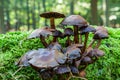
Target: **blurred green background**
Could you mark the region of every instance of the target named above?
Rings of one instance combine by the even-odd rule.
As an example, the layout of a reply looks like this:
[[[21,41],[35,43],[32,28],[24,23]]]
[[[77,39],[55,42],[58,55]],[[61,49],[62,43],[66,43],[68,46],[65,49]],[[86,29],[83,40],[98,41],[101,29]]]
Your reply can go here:
[[[26,30],[34,29],[40,27],[44,26],[49,25],[49,20],[45,20],[44,18],[40,18],[39,15],[40,14],[44,12],[53,11],[59,12],[64,14],[67,16],[71,15],[72,14],[78,14],[84,17],[89,23],[89,24],[94,25],[102,25],[117,28],[115,27],[120,27],[120,0],[0,0],[0,33],[6,33],[7,31]],[[55,21],[57,26],[61,20],[62,19],[59,19]]]

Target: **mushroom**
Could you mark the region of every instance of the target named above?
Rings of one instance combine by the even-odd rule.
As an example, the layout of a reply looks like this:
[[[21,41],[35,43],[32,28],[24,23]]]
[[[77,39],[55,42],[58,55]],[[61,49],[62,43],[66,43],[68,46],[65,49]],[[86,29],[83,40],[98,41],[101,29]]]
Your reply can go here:
[[[62,32],[58,30],[55,30],[53,33],[53,38],[54,36],[53,42],[57,42],[58,37],[61,37],[62,39],[63,35]]]
[[[42,51],[40,50],[42,49],[38,50],[40,52],[38,53],[34,56],[28,61],[30,65],[31,63],[32,67],[37,67],[38,69],[45,68],[53,68],[57,66],[59,66],[59,64],[64,64],[66,60],[66,56],[57,50],[53,50],[45,49]]]
[[[97,40],[98,40],[98,42],[95,48],[98,48],[100,45],[101,44],[101,40],[104,39],[108,38],[108,32],[106,28],[102,27],[97,27],[95,34],[93,38]]]
[[[88,38],[89,32],[95,32],[96,30],[96,29],[90,26],[87,27],[82,29],[81,28],[80,33],[81,35],[85,34],[84,46],[82,50],[82,52],[83,54],[85,50],[87,45]]]
[[[36,38],[40,38],[41,41],[46,48],[48,45],[46,41],[45,42],[45,37],[49,36],[47,35],[52,35],[52,32],[55,30],[47,27],[45,27],[43,28],[37,29],[32,32],[28,37],[28,39]]]
[[[67,17],[60,23],[63,25],[69,25],[74,26],[74,39],[75,43],[79,43],[78,31],[78,27],[81,28],[87,27],[87,23],[85,19],[79,15],[71,15]]]
[[[98,48],[100,46],[102,38],[103,39],[109,38],[108,37],[108,33],[107,29],[101,26],[102,27],[98,27],[97,26],[96,31],[94,34],[93,39],[88,47],[88,48],[92,47],[92,46],[96,39],[97,41],[98,39],[98,42],[95,48]]]
[[[48,19],[49,17],[50,21],[50,25],[52,29],[55,29],[55,25],[54,18],[64,18],[65,16],[66,15],[56,12],[47,12],[40,14],[40,17],[43,17]]]
[[[66,47],[70,45],[72,43],[70,39],[70,36],[73,35],[74,35],[74,33],[72,29],[70,28],[66,28],[64,31],[64,37],[68,36],[67,37],[66,43]]]

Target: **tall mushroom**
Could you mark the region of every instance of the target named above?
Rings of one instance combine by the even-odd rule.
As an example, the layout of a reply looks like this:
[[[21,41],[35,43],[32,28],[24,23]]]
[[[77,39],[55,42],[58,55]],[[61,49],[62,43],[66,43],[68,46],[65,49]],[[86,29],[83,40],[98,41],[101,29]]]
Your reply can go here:
[[[85,19],[79,15],[71,15],[67,17],[60,23],[63,25],[69,25],[74,26],[74,39],[75,43],[79,43],[78,31],[78,27],[82,28],[87,26],[87,23]]]
[[[95,32],[96,30],[96,29],[90,26],[87,27],[82,29],[81,28],[80,33],[81,35],[85,34],[84,46],[82,50],[82,52],[83,54],[85,50],[87,45],[88,38],[89,32]]]
[[[66,15],[56,12],[47,12],[40,14],[40,17],[44,17],[45,18],[50,19],[50,25],[52,29],[55,29],[55,24],[54,19],[57,18],[64,18],[65,16]]]

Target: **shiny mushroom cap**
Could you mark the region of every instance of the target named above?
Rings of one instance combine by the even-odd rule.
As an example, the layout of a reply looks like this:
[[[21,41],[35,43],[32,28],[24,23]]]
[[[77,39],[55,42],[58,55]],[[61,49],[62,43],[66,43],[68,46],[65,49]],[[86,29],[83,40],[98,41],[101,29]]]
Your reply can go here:
[[[74,35],[74,33],[72,29],[70,28],[66,28],[64,31],[64,36],[69,36]]]
[[[94,32],[94,37],[92,38],[97,39],[104,39],[108,38],[108,33],[107,29],[106,29],[103,27],[97,27],[96,30],[95,34]]]
[[[34,56],[28,61],[30,65],[31,63],[32,67],[36,67],[40,69],[43,68],[52,68],[58,66],[60,64],[61,64],[65,63],[66,59],[66,56],[57,50],[53,50],[45,49],[42,51],[41,49],[37,51],[39,51],[39,53]]]
[[[40,17],[49,18],[64,18],[65,16],[66,15],[56,12],[47,12],[40,14]]]
[[[100,57],[104,56],[104,52],[101,50],[97,49],[93,49],[92,52],[92,53],[98,57]]]
[[[80,30],[80,34],[82,34],[82,35],[86,33],[93,32],[95,32],[97,30],[93,27],[89,26]]]
[[[65,65],[60,65],[62,66],[55,67],[54,70],[56,74],[63,74],[71,72],[70,71],[69,67]]]
[[[48,27],[44,27],[46,28],[42,28],[34,30],[28,37],[28,39],[37,38],[41,37],[39,36],[42,35],[43,37],[47,37],[48,35],[52,35],[52,32],[55,30]]]
[[[76,25],[80,27],[88,26],[87,25],[87,23],[85,19],[79,15],[71,15],[67,17],[60,23],[63,25],[72,25],[70,26]]]
[[[76,59],[80,57],[81,55],[80,56],[81,50],[79,48],[75,48],[71,47],[71,49],[68,49],[65,54],[68,58],[72,60],[72,59]]]
[[[48,49],[56,50],[61,51],[62,49],[61,45],[57,42],[52,42],[48,47]]]
[[[81,62],[82,65],[83,63],[83,65],[92,63],[92,59],[89,57],[87,56],[83,58]]]
[[[32,51],[27,51],[29,52],[25,53],[25,55],[20,58],[19,61],[16,62],[16,65],[21,66],[29,66],[28,60],[29,61],[32,57],[33,56],[35,55],[39,52],[36,50],[30,50]]]
[[[62,38],[63,36],[62,32],[58,30],[56,30],[53,32],[53,36],[56,37],[61,37]]]

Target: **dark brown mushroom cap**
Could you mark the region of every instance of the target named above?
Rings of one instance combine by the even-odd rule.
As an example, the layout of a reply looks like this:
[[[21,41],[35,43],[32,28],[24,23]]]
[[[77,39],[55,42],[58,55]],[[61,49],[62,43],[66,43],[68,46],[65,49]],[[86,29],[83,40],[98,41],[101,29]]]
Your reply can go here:
[[[66,15],[56,12],[47,12],[40,14],[40,17],[49,18],[64,18],[65,16]]]
[[[107,29],[106,29],[103,27],[97,27],[96,29],[96,33],[95,31],[93,39],[104,39],[108,38],[108,33]]]
[[[70,28],[66,28],[64,31],[64,36],[69,36],[74,35],[74,33],[72,29]]]
[[[61,45],[57,42],[52,42],[48,47],[48,49],[51,49],[61,51],[62,49]]]
[[[33,56],[35,55],[39,52],[36,50],[33,50],[29,51],[24,55],[20,58],[18,62],[16,62],[16,65],[21,66],[29,66],[28,60],[29,61],[32,57]]]
[[[73,66],[70,66],[71,71],[73,75],[79,75],[79,71],[77,67]]]
[[[52,72],[50,70],[42,69],[39,71],[39,73],[42,78],[42,79],[46,80],[50,80],[53,76]]]
[[[47,27],[43,28],[42,28],[34,30],[28,37],[28,39],[35,38],[39,38],[40,36],[41,35],[45,37],[49,36],[47,35],[52,35],[52,33],[54,30],[55,29],[51,29]]]
[[[70,71],[69,67],[65,65],[60,65],[62,66],[55,67],[54,70],[56,74],[63,74],[71,72]]]
[[[81,55],[80,56],[81,50],[78,48],[72,48],[68,50],[67,50],[65,54],[69,59],[76,59],[80,57]]]
[[[29,64],[33,65],[34,67],[38,67],[39,69],[42,68],[52,68],[58,66],[60,64],[61,64],[65,63],[66,59],[66,56],[57,50],[56,50],[42,49],[44,50],[39,49],[38,51],[40,52],[38,53],[32,57],[29,61]]]
[[[92,63],[92,59],[89,57],[87,56],[83,58],[81,62],[81,64],[88,64]]]
[[[98,57],[100,57],[104,56],[104,52],[101,50],[97,49],[93,49],[92,52],[92,53]]]
[[[55,37],[59,37],[63,38],[63,35],[61,31],[57,30],[56,29],[53,33],[54,38]]]
[[[89,32],[95,32],[97,30],[93,27],[89,26],[80,30],[80,34],[82,34],[82,35]]]
[[[88,26],[87,25],[87,23],[85,19],[79,15],[71,15],[67,17],[60,23],[63,25],[72,25],[70,26],[76,25],[80,27]]]

